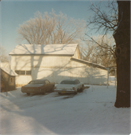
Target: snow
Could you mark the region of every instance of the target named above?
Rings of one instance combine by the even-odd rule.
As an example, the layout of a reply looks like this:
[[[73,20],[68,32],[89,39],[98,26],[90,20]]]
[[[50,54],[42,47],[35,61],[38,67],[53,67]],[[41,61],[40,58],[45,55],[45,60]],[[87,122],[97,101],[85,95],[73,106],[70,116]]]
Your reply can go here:
[[[71,57],[73,58],[70,59],[74,60],[84,63],[93,65],[94,66],[104,69],[106,69],[106,70],[108,69],[104,66],[94,63],[90,62],[86,60],[79,59]]]
[[[36,55],[40,54],[38,55],[42,54],[46,54],[61,55],[74,55],[76,48],[78,44],[51,44],[47,45],[35,44],[22,44],[18,45],[8,54],[13,55],[17,54],[19,55],[24,54],[28,55],[26,54],[33,54],[35,55],[38,54]]]
[[[109,76],[109,81],[115,81],[115,76]]]
[[[32,95],[28,96],[25,94],[21,93],[21,89],[17,87],[17,90],[11,91],[7,93],[0,93],[1,99],[0,97],[1,102],[0,111],[1,112],[0,119],[1,123],[0,124],[0,129],[1,129],[0,133],[3,135],[7,134],[20,135],[40,135],[38,134],[45,135],[63,135],[61,134],[70,135],[68,134],[77,135],[102,135],[100,134],[106,135],[110,134],[115,135],[130,135],[130,108],[115,108],[114,105],[116,97],[116,89],[114,85],[110,86],[101,86],[93,85],[89,87],[91,88],[86,88],[83,92],[76,95],[59,95],[55,92],[44,95]]]
[[[1,69],[8,74],[12,76],[17,76],[17,75],[10,67],[9,63],[4,63],[0,62],[0,69]]]

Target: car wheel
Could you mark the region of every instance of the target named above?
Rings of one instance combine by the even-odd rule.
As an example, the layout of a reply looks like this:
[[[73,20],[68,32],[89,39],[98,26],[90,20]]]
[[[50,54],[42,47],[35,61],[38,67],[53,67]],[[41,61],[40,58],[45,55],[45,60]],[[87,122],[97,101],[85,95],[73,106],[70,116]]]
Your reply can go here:
[[[42,93],[45,93],[43,94],[48,93],[48,90],[46,89],[42,89]]]
[[[41,93],[43,96],[46,92],[43,88]]]
[[[45,95],[45,92],[42,92],[42,95]]]
[[[79,92],[81,92],[81,89],[76,90]]]
[[[83,84],[82,87],[80,90],[80,92],[83,92],[84,88]]]
[[[49,93],[53,92],[54,90],[54,86],[50,88]]]
[[[62,95],[60,94],[62,93],[58,92],[59,95]]]
[[[54,92],[55,86],[53,84],[52,91],[53,92]]]
[[[82,85],[82,92],[84,89],[84,85]]]
[[[78,90],[78,88],[76,92],[75,90],[75,94],[77,94]]]
[[[30,93],[27,93],[27,95],[30,95]]]

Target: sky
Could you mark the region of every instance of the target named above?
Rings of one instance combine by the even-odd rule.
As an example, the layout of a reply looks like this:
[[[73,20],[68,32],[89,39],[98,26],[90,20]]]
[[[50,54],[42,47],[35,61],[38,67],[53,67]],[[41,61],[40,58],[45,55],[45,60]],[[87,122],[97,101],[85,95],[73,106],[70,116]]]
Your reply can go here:
[[[2,46],[6,49],[7,53],[11,52],[17,44],[21,44],[20,43],[18,39],[17,29],[18,29],[20,24],[24,24],[23,23],[31,18],[33,18],[35,13],[38,11],[44,14],[44,12],[48,12],[48,13],[52,11],[52,9],[54,10],[56,14],[59,14],[59,12],[63,12],[62,13],[67,15],[67,17],[72,18],[76,20],[79,19],[83,19],[86,21],[91,15],[90,11],[89,13],[89,8],[91,4],[91,1],[65,1],[61,0],[57,1],[54,0],[50,1],[51,0],[47,1],[42,0],[40,1],[31,0],[25,1],[17,0],[2,0],[0,3],[0,42],[0,46]],[[98,1],[92,1],[95,2],[100,2]]]

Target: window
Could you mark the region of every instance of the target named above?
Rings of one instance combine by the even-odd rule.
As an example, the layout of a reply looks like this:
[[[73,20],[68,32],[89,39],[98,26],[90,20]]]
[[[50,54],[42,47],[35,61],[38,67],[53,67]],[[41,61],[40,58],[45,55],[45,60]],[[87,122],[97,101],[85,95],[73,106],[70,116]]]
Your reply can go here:
[[[46,79],[45,84],[49,84],[49,81],[47,80]]]
[[[40,80],[36,80],[29,82],[29,84],[44,84],[44,81]]]
[[[75,81],[65,80],[60,83],[62,84],[76,84]]]
[[[26,75],[31,75],[31,71],[26,71]]]
[[[20,75],[25,75],[25,71],[20,71]]]
[[[15,72],[19,75],[31,75],[31,71],[19,70],[15,70]]]
[[[20,75],[19,70],[15,70],[15,71],[19,76],[19,73]]]
[[[78,80],[75,81],[77,85],[78,84],[81,82]]]
[[[25,71],[19,70],[15,70],[15,72],[19,75],[25,75]]]

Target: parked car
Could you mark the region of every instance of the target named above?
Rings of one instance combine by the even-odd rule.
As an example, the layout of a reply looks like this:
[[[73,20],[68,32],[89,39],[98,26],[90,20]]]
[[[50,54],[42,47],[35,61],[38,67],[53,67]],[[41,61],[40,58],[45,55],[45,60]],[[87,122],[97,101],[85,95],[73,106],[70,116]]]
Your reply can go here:
[[[55,83],[51,83],[49,80],[45,79],[41,79],[37,80],[33,80],[31,81],[26,85],[21,88],[21,90],[23,93],[27,93],[28,95],[31,94],[45,94],[45,93],[54,91],[54,89]]]
[[[66,93],[73,93],[77,94],[77,92],[83,91],[84,85],[84,84],[77,79],[66,79],[68,80],[64,80],[59,83],[55,88],[54,91],[57,92],[59,93],[57,94]]]

